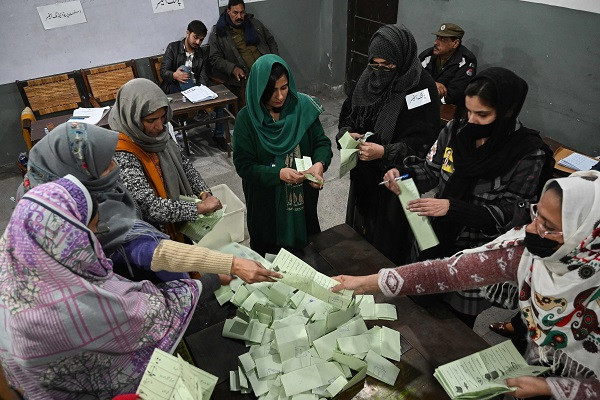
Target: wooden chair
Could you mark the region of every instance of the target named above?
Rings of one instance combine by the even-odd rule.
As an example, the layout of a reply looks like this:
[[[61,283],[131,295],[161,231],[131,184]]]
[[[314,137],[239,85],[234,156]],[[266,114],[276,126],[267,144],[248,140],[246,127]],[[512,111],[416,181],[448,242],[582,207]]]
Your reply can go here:
[[[39,119],[45,115],[61,112],[71,111],[85,105],[86,96],[81,93],[85,93],[81,80],[81,76],[74,72],[50,76],[23,81],[16,81],[17,87],[26,106],[30,108],[36,118]]]
[[[150,66],[154,76],[155,82],[159,85],[161,84],[163,80],[160,71],[161,64],[164,57],[164,55],[159,55],[155,56],[149,57],[149,60]]]
[[[21,114],[22,135],[27,147],[28,152],[33,147],[33,143],[31,139],[31,126],[32,122],[36,120],[35,116],[33,112],[30,107],[25,107]]]
[[[130,80],[138,77],[138,71],[134,60],[103,66],[80,70],[89,96],[89,100],[95,107],[99,107],[101,103],[107,103],[115,100],[119,88]]]

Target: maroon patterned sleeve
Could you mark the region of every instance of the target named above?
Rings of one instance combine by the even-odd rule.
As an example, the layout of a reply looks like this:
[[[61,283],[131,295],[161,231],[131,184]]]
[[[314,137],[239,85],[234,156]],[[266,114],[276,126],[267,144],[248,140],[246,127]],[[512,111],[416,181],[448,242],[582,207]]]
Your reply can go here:
[[[471,289],[507,281],[516,281],[517,271],[523,249],[522,245],[470,254],[460,254],[456,256],[444,259],[430,260],[389,269],[383,269],[379,271],[378,283],[381,290],[386,296],[392,296],[426,294]]]
[[[559,400],[591,400],[600,398],[600,382],[596,379],[582,379],[568,378],[550,377],[545,379],[551,390],[553,398]]]

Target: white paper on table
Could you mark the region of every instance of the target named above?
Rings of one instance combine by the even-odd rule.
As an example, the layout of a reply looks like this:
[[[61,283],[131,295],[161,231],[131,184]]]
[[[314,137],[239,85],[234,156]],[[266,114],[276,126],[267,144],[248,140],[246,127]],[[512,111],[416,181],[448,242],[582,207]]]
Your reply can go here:
[[[578,153],[573,153],[568,156],[560,160],[559,160],[558,164],[565,167],[578,171],[586,171],[591,169],[595,165],[599,162],[599,161]]]
[[[104,116],[109,112],[110,108],[108,105],[104,107],[96,108],[78,108],[73,111],[73,116],[67,122],[82,122],[88,124],[97,125]]]
[[[183,95],[189,100],[194,103],[215,99],[219,96],[205,85],[201,85],[199,86],[195,86],[182,92]]]
[[[61,3],[58,3],[37,7],[37,10],[45,30],[83,23],[87,22],[80,0]]]

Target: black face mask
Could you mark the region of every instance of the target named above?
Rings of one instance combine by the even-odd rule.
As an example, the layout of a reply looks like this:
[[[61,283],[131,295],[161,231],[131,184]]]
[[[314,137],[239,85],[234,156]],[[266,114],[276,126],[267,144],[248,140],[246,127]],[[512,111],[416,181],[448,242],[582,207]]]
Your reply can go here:
[[[496,120],[486,125],[482,125],[469,123],[468,122],[461,132],[462,135],[466,135],[470,138],[474,140],[490,137],[494,128]]]
[[[525,235],[524,244],[528,251],[532,254],[539,257],[543,258],[551,256],[556,250],[560,246],[559,242],[549,239],[540,237],[539,235],[526,232]]]

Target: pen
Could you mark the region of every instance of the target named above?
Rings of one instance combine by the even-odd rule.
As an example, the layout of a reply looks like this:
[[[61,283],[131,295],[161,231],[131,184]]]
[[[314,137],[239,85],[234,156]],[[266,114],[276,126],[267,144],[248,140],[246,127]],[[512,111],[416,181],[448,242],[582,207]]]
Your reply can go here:
[[[90,116],[72,116],[70,119],[72,120],[85,119],[89,117]]]
[[[408,179],[409,178],[409,174],[405,174],[398,177],[394,178],[395,181]],[[383,185],[389,182],[389,180],[386,180],[381,182],[377,185]]]

